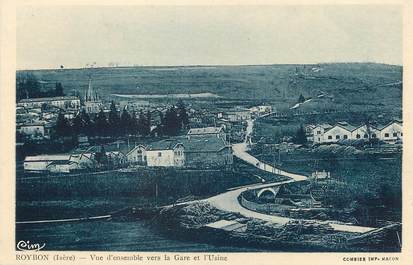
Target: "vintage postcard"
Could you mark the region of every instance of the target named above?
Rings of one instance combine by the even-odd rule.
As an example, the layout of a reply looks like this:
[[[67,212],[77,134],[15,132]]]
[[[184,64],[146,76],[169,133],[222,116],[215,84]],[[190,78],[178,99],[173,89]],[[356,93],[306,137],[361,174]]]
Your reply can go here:
[[[24,1],[2,4],[1,14],[1,83],[2,205],[1,264],[241,264],[408,264],[411,251],[411,170],[409,150],[409,87],[411,76],[412,15],[409,1],[336,3],[332,1],[288,3],[278,2],[191,2],[151,3],[147,2],[101,3]]]

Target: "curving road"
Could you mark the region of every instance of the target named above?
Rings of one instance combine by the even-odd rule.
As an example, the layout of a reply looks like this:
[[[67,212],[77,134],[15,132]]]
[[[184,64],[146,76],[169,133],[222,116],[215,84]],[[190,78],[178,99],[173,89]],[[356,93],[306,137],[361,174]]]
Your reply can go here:
[[[280,185],[306,180],[306,176],[285,171],[260,161],[253,156],[247,153],[249,140],[254,126],[254,120],[247,120],[246,136],[244,142],[232,145],[234,155],[246,162],[262,170],[273,173],[289,177],[290,180],[273,183],[259,184],[243,187],[220,194],[204,200],[219,209],[231,212],[237,212],[247,217],[255,218],[274,223],[280,224],[284,224],[293,219],[285,217],[264,214],[249,210],[241,206],[238,200],[239,195],[243,192],[249,189],[256,189]],[[335,231],[352,232],[363,233],[376,229],[374,228],[343,224],[339,224],[332,221],[318,221],[321,223],[328,223]]]

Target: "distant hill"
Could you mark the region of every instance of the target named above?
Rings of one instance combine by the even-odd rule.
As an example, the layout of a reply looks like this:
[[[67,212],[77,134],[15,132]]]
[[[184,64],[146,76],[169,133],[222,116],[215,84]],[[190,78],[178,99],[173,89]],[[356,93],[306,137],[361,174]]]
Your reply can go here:
[[[93,83],[102,97],[109,98],[111,94],[161,94],[204,93],[209,92],[228,99],[242,99],[261,100],[277,102],[285,102],[286,107],[294,105],[301,93],[306,99],[312,97],[314,100],[302,106],[304,108],[315,104],[319,106],[373,106],[388,109],[401,109],[402,83],[402,67],[390,65],[370,63],[333,63],[329,64],[297,65],[217,66],[156,67],[127,67],[84,69],[36,70],[30,71],[42,81],[62,82],[67,95],[76,90],[83,96],[90,74],[93,79]]]

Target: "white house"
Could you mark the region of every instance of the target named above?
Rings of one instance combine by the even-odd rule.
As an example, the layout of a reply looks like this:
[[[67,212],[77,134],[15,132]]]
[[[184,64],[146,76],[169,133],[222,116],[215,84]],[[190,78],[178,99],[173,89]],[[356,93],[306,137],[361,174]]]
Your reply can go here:
[[[142,145],[138,145],[133,148],[126,154],[128,162],[132,164],[135,164],[146,165],[147,157],[146,151],[146,147]]]
[[[397,121],[393,121],[388,124],[381,127],[380,130],[380,139],[383,141],[391,143],[395,143],[397,141],[402,141],[403,139],[402,123]]]
[[[323,124],[316,125],[313,129],[313,142],[316,143],[320,143],[324,142],[324,135],[325,131],[331,128],[332,127],[331,125],[327,123],[323,123]]]
[[[151,144],[146,151],[147,161],[147,165],[150,167],[182,167],[185,163],[185,159],[184,148],[183,144],[173,139],[167,139]]]

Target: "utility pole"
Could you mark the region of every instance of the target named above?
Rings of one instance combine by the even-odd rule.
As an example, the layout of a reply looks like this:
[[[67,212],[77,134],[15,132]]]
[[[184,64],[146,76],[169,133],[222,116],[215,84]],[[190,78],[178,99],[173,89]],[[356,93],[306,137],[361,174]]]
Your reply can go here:
[[[157,208],[158,204],[158,179],[156,179],[155,188],[155,205]]]

